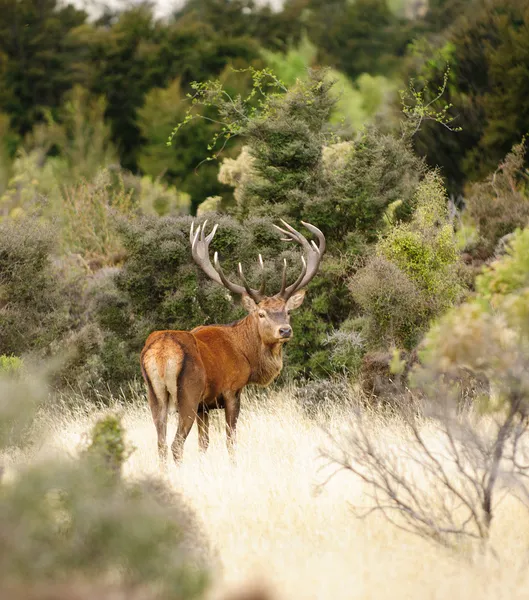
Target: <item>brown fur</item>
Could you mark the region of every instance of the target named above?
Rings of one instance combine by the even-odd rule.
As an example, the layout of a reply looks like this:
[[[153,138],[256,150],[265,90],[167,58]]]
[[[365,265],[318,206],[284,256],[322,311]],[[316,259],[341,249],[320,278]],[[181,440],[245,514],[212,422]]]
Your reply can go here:
[[[165,330],[153,332],[147,339],[140,358],[142,373],[147,385],[148,398],[158,436],[158,447],[160,458],[164,461],[167,453],[166,436],[168,410],[171,403],[175,405],[179,416],[178,429],[172,445],[172,455],[177,462],[181,459],[185,440],[196,418],[198,423],[200,449],[207,449],[209,438],[208,411],[215,408],[225,408],[228,450],[232,451],[234,446],[236,425],[240,407],[240,392],[249,383],[266,386],[278,376],[283,366],[282,355],[283,344],[292,337],[281,337],[280,329],[289,328],[289,311],[301,305],[305,291],[298,291],[287,301],[277,297],[265,298],[258,305],[247,296],[243,295],[243,304],[249,312],[248,316],[230,325],[199,326],[190,332]]]

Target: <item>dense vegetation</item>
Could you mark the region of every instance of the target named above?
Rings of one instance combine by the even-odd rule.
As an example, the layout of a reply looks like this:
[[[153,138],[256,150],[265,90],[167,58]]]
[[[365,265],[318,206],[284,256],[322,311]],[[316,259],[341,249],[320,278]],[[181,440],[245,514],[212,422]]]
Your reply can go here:
[[[529,0],[286,0],[278,12],[249,0],[188,0],[169,17],[157,19],[149,3],[104,12],[95,17],[59,0],[0,0],[0,546],[11,549],[0,557],[0,588],[14,598],[70,597],[203,598],[217,563],[246,563],[248,536],[232,535],[237,515],[230,503],[246,484],[259,496],[273,495],[280,508],[282,536],[305,526],[299,519],[315,501],[307,478],[301,493],[289,487],[291,474],[309,471],[296,445],[319,432],[324,420],[342,434],[344,417],[356,419],[345,438],[325,442],[325,457],[362,482],[362,510],[382,513],[392,523],[457,553],[457,564],[484,557],[487,568],[499,498],[527,500],[529,413],[529,194],[525,133],[529,131]],[[283,261],[292,282],[300,269],[299,252],[284,243],[272,225],[282,219],[301,229],[300,221],[310,221],[325,233],[328,249],[302,308],[293,315],[294,338],[289,344],[279,385],[294,382],[293,393],[272,389],[271,394],[291,402],[285,417],[275,409],[260,420],[269,429],[255,439],[259,461],[222,471],[221,463],[207,463],[218,473],[194,486],[205,506],[220,501],[229,540],[214,561],[198,518],[168,485],[124,467],[134,451],[119,415],[102,412],[119,397],[145,426],[147,409],[139,377],[139,352],[150,331],[232,321],[245,314],[237,299],[206,277],[192,260],[189,239],[190,223],[220,224],[212,245],[230,277],[236,279],[239,260],[252,286],[258,281],[257,255],[263,255],[269,292],[279,288]],[[40,456],[39,435],[101,415],[82,442],[73,434],[60,458]],[[266,504],[253,506],[243,500],[250,519],[276,536]],[[271,467],[275,480],[260,479],[274,443],[289,473]],[[204,475],[202,458],[187,470],[178,467],[178,490],[190,473]],[[278,491],[290,490],[298,515],[290,519]],[[340,554],[329,513],[327,497],[320,517]],[[270,434],[295,420],[299,437]],[[234,539],[245,547],[239,562],[229,551]],[[272,548],[291,548],[279,535]]]
[[[310,286],[310,300],[293,319],[298,334],[289,346],[285,377],[310,379],[342,373],[356,380],[377,356],[389,356],[397,348],[412,358],[430,324],[474,289],[474,275],[515,229],[527,226],[529,207],[523,134],[529,127],[524,90],[529,78],[523,67],[528,2],[433,1],[426,5],[382,0],[325,3],[314,0],[287,1],[278,13],[246,1],[190,0],[169,18],[157,20],[148,4],[105,13],[94,19],[70,5],[29,0],[1,0],[0,25],[0,354],[9,357],[56,357],[55,385],[73,384],[83,389],[121,385],[138,376],[137,356],[145,338],[154,328],[189,328],[202,323],[230,321],[244,312],[198,270],[190,258],[188,234],[192,214],[217,220],[221,226],[213,244],[230,272],[240,259],[251,276],[258,251],[265,257],[270,289],[277,285],[283,257],[289,260],[289,277],[294,277],[299,258],[278,239],[271,226],[280,217],[296,225],[305,218],[324,230],[329,249],[320,274]],[[398,90],[411,80],[400,112]],[[464,192],[464,208],[448,199],[455,193]],[[504,72],[517,84],[499,85]]]

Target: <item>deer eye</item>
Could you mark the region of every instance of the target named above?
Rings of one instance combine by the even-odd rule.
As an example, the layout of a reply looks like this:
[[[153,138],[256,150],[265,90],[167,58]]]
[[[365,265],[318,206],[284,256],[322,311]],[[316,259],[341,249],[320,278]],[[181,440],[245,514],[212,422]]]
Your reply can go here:
[[[266,312],[262,311],[259,311],[259,317],[261,318],[265,318],[266,316]]]

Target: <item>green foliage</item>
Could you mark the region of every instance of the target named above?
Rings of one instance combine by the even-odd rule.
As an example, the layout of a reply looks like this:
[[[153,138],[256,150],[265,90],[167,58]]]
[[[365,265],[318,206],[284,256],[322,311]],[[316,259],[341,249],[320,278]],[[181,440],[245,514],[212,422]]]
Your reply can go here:
[[[87,260],[97,260],[99,265],[114,262],[122,249],[121,244],[112,224],[112,214],[129,214],[133,212],[134,206],[132,195],[132,190],[126,190],[123,182],[120,178],[115,184],[112,178],[111,173],[107,171],[101,171],[92,182],[84,181],[70,187],[65,187],[61,195],[63,204],[61,213],[62,239],[66,251],[78,253]]]
[[[111,141],[110,127],[105,123],[106,102],[103,97],[92,97],[88,90],[76,85],[72,90],[66,93],[56,121],[50,111],[45,113],[46,121],[36,125],[26,137],[24,146],[28,152],[37,149],[43,151],[57,181],[62,185],[76,182],[80,178],[92,179],[103,168],[108,168],[118,163],[117,153]]]
[[[19,467],[8,480],[0,480],[0,540],[9,551],[0,554],[0,585],[3,590],[19,590],[51,587],[55,584],[69,584],[73,590],[81,583],[99,593],[105,590],[154,600],[164,598],[185,599],[202,597],[207,584],[207,568],[203,557],[207,548],[194,515],[181,499],[156,480],[143,480],[128,483],[100,468],[100,463],[85,454],[77,459],[38,462],[28,467]],[[28,422],[34,421],[36,411],[46,395],[46,382],[34,376],[17,381],[0,379],[0,449],[3,453],[16,443],[15,430],[26,438]],[[122,431],[116,422],[106,420],[96,427],[90,456],[95,448],[123,461]]]
[[[478,296],[489,302],[492,308],[498,308],[505,305],[508,299],[514,295],[525,295],[529,286],[529,228],[517,231],[507,248],[506,255],[493,263],[490,267],[484,269],[483,273],[476,279],[476,289]],[[519,323],[527,328],[528,323]],[[510,308],[515,308],[511,304]]]
[[[21,373],[24,365],[23,360],[19,357],[11,355],[0,355],[0,376],[15,376]]]
[[[124,435],[124,429],[120,420],[116,415],[110,414],[98,420],[93,427],[90,436],[90,442],[85,451],[85,456],[105,467],[112,475],[120,475],[124,463],[132,452],[125,440]]]
[[[475,183],[469,188],[468,197],[465,202],[466,209],[465,214],[473,225],[477,226],[480,238],[478,246],[474,251],[485,257],[491,256],[502,238],[511,233],[517,228],[525,227],[529,222],[529,202],[528,177],[523,167],[525,156],[525,144],[515,145],[512,151],[505,159],[494,173],[482,182]]]
[[[449,221],[446,194],[440,177],[434,173],[428,173],[417,189],[414,215],[408,223],[400,223],[390,228],[377,244],[376,254],[351,280],[350,287],[354,298],[364,310],[369,320],[369,343],[374,348],[394,345],[410,349],[416,345],[432,318],[443,313],[461,297],[462,289],[458,274],[458,251],[452,225]]]
[[[334,67],[354,78],[365,72],[374,74],[387,73],[394,65],[394,57],[403,50],[407,41],[407,32],[403,24],[390,10],[386,0],[356,0],[352,3],[345,0],[335,0],[331,2],[320,0],[311,0],[310,5],[311,10],[308,20],[309,35],[318,48],[321,61]]]
[[[382,108],[394,90],[392,82],[382,75],[360,74],[354,82],[341,72],[331,69],[328,73],[328,77],[336,82],[331,91],[336,99],[336,106],[330,122],[352,127],[355,130],[359,130],[375,116]],[[286,86],[292,87],[298,79],[304,80],[308,77],[310,68],[314,63],[317,52],[317,48],[312,44],[308,38],[304,37],[300,45],[296,48],[292,48],[286,53],[275,52],[263,50],[263,56],[268,66]]]
[[[421,90],[416,89],[414,82],[412,80],[407,89],[400,92],[403,114],[407,117],[410,122],[408,126],[410,130],[407,135],[413,136],[419,131],[424,121],[432,121],[443,126],[450,131],[457,132],[461,132],[463,128],[454,126],[455,117],[451,116],[449,112],[453,105],[441,102],[446,91],[449,78],[449,67],[447,67],[442,82],[433,98],[426,100],[425,97],[430,95],[429,91],[426,86]]]
[[[0,5],[0,105],[0,111],[10,115],[12,128],[21,135],[31,130],[34,124],[43,118],[43,109],[55,110],[60,106],[63,95],[76,82],[78,74],[75,65],[80,55],[81,45],[75,33],[77,28],[86,20],[86,13],[76,9],[72,4],[63,6],[55,0],[1,0]]]
[[[216,166],[212,164],[202,164],[207,147],[215,133],[215,124],[205,119],[196,119],[176,134],[170,147],[166,143],[168,135],[177,120],[185,118],[185,97],[179,80],[175,80],[165,89],[153,88],[146,96],[144,105],[138,112],[138,123],[145,143],[138,158],[138,163],[143,172],[154,178],[162,176],[182,190],[190,195],[193,209],[209,196],[221,194],[226,189],[218,182]]]
[[[3,451],[9,447],[23,448],[34,442],[36,437],[33,431],[30,436],[31,426],[37,409],[46,400],[48,391],[46,386],[39,376],[16,369],[17,377],[12,376],[12,367],[17,365],[16,357],[8,357],[2,356],[2,362],[5,366],[7,357],[8,370],[0,369],[0,494],[1,496],[3,468],[2,461]]]
[[[61,278],[58,270],[51,260],[53,250],[55,246],[55,232],[52,227],[32,219],[23,219],[12,221],[0,221],[0,345],[3,353],[20,355],[28,351],[42,351],[72,326],[76,313],[68,313],[68,295],[75,286],[75,271],[66,279]]]
[[[382,257],[372,257],[366,264],[352,279],[350,283],[351,294],[367,317],[367,327],[366,336],[368,345],[374,349],[390,347],[396,345],[409,348],[416,343],[420,334],[420,328],[424,323],[424,300],[418,287],[409,276],[405,273],[394,263]]]
[[[413,76],[419,81],[430,81],[435,86],[441,85],[448,60],[451,68],[445,96],[439,106],[453,105],[452,113],[457,117],[453,124],[463,129],[456,137],[450,130],[442,130],[427,123],[417,135],[417,149],[431,163],[442,167],[452,192],[461,192],[465,181],[482,179],[489,173],[529,129],[529,110],[526,89],[529,43],[529,5],[527,0],[494,0],[490,2],[476,0],[468,3],[453,2],[437,3],[431,10],[441,10],[454,15],[456,19],[432,45],[425,43],[416,59]],[[424,98],[428,103],[436,93]]]
[[[386,226],[388,208],[393,205],[395,218],[408,219],[417,203],[416,189],[424,173],[424,165],[413,153],[407,139],[385,135],[372,126],[354,141],[333,141],[328,129],[334,103],[331,80],[323,73],[313,72],[308,80],[298,82],[287,93],[274,96],[265,110],[250,119],[242,132],[247,143],[238,159],[225,159],[219,175],[223,182],[234,185],[238,216],[261,215],[286,218],[294,222],[308,218],[326,234],[328,251],[318,278],[309,288],[309,302],[297,313],[295,321],[303,331],[289,346],[288,363],[291,373],[317,376],[348,368],[354,373],[358,368],[362,348],[346,349],[347,330],[342,331],[329,342],[329,332],[354,315],[357,307],[345,286],[358,261]]]
[[[481,399],[483,408],[490,411],[502,409],[509,404],[513,410],[527,410],[529,399],[529,228],[516,233],[506,255],[494,262],[476,280],[476,296],[468,302],[453,310],[435,324],[426,337],[423,345],[422,360],[427,370],[457,378],[464,369],[485,378],[491,386],[490,392]]]

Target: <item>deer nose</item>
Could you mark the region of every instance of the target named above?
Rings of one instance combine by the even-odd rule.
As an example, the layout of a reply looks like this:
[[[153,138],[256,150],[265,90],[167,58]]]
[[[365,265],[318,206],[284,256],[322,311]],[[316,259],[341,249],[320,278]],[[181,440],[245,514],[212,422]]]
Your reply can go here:
[[[280,336],[283,338],[287,338],[291,336],[292,332],[292,328],[289,326],[283,326],[285,327],[280,327],[279,332]]]

